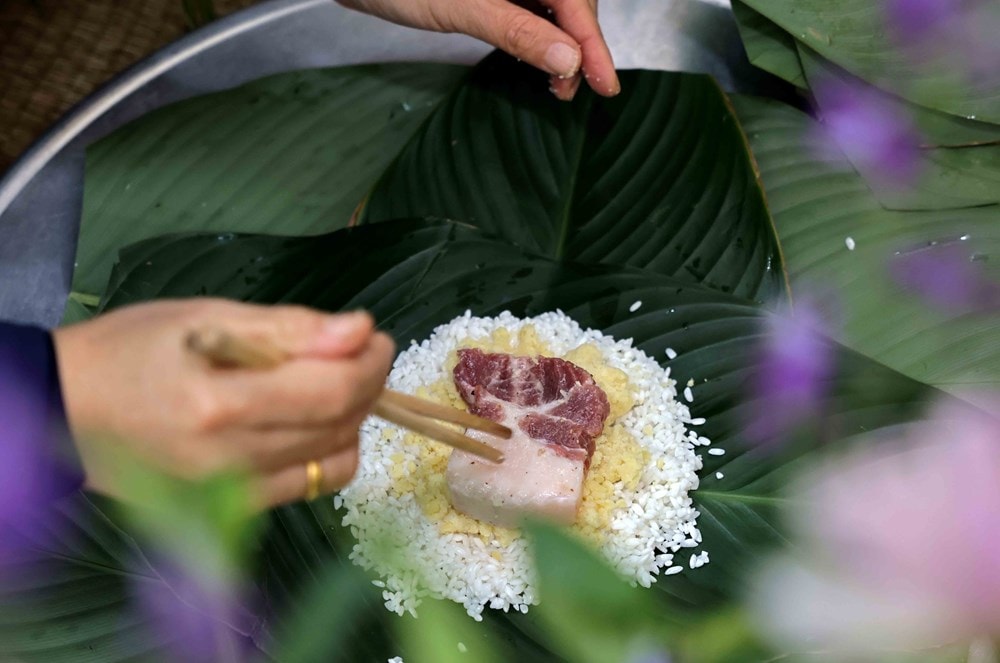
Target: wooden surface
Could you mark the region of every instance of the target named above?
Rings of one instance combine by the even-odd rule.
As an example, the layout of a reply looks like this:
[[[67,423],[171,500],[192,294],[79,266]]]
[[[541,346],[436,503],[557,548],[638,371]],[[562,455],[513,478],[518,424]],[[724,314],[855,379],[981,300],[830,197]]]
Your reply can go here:
[[[0,0],[0,173],[6,170],[22,152],[67,110],[114,75],[159,48],[181,36],[190,29],[180,0]],[[215,0],[215,8],[220,16],[255,3],[260,0]]]

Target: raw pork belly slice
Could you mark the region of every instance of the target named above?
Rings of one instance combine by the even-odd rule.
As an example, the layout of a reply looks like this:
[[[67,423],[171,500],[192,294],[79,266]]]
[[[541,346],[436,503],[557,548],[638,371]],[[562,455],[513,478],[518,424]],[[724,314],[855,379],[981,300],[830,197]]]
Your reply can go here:
[[[515,526],[524,515],[533,515],[569,525],[575,520],[582,494],[583,479],[594,451],[594,439],[602,433],[610,408],[607,397],[588,372],[570,362],[556,358],[515,356],[460,348],[458,364],[454,371],[455,384],[471,412],[510,427],[514,434],[507,440],[471,430],[466,433],[502,450],[506,461],[498,465],[459,450],[453,451],[448,463],[447,480],[454,507],[467,515],[503,526]]]

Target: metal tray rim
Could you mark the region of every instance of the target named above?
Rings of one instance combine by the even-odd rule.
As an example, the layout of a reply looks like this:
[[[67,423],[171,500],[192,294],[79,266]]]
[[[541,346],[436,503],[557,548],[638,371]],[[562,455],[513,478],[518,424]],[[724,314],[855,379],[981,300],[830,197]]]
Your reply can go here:
[[[0,217],[36,175],[75,138],[95,121],[131,94],[184,61],[231,38],[297,12],[328,4],[332,0],[267,0],[202,27],[167,45],[123,71],[79,102],[69,110],[16,160],[0,180]]]

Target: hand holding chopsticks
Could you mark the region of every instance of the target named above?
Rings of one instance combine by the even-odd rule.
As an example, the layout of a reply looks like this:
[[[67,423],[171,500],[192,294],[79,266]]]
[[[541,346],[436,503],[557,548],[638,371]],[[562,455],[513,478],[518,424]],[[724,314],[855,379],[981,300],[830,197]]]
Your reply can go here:
[[[170,476],[195,482],[224,472],[241,475],[254,505],[263,508],[340,490],[354,478],[359,466],[358,428],[381,394],[395,354],[391,338],[376,330],[371,316],[362,311],[334,314],[293,306],[258,306],[211,298],[157,301],[124,307],[79,324],[64,326],[53,333],[65,409],[74,444],[85,469],[87,485],[96,492],[128,500],[145,499],[145,484],[121,467],[134,461]],[[208,370],[203,356],[216,356],[216,364],[263,366],[285,361],[271,370]],[[190,336],[191,329],[220,328],[229,336],[265,340],[266,344],[231,344],[211,330]]]
[[[468,412],[386,389],[380,396],[374,408],[375,415],[427,437],[498,463],[503,461],[503,453],[491,446],[438,423],[442,421],[457,424],[503,438],[510,438],[511,430],[490,420],[478,417]],[[184,341],[188,349],[216,364],[247,368],[266,369],[276,367],[289,358],[282,350],[268,343],[239,337],[215,328],[205,328],[191,331]]]

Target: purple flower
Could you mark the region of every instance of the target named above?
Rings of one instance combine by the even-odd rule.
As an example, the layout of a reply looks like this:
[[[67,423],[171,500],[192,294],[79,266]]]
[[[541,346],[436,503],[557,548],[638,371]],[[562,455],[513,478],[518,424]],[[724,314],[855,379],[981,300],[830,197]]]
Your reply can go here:
[[[769,319],[764,337],[757,351],[754,375],[751,381],[749,398],[752,410],[748,416],[747,429],[749,437],[759,443],[775,442],[820,413],[833,370],[833,347],[820,331],[826,324],[826,317],[815,303],[804,298],[796,307],[794,314],[775,314]]]
[[[961,243],[933,244],[915,251],[898,254],[890,263],[890,275],[901,286],[925,299],[929,304],[946,311],[959,314],[1000,310],[1000,283],[990,279],[975,253]]]
[[[810,475],[797,493],[794,529],[804,541],[808,562],[786,556],[766,570],[758,590],[758,614],[764,615],[765,628],[781,642],[845,648],[934,646],[1000,632],[1000,418],[1000,393],[981,399],[992,406],[986,411],[955,400],[938,406],[929,420],[909,426],[891,439],[874,440],[873,444]]]
[[[911,44],[920,43],[929,38],[940,35],[961,11],[961,0],[884,0],[884,10],[886,22],[894,37],[902,43]]]
[[[920,175],[920,152],[921,138],[909,117],[900,111],[901,106],[890,102],[878,92],[860,83],[854,83],[845,78],[827,78],[813,86],[812,90],[821,110],[822,128],[818,140],[824,158],[831,154],[845,154],[865,177],[874,178],[884,185],[898,187],[911,183]]]

